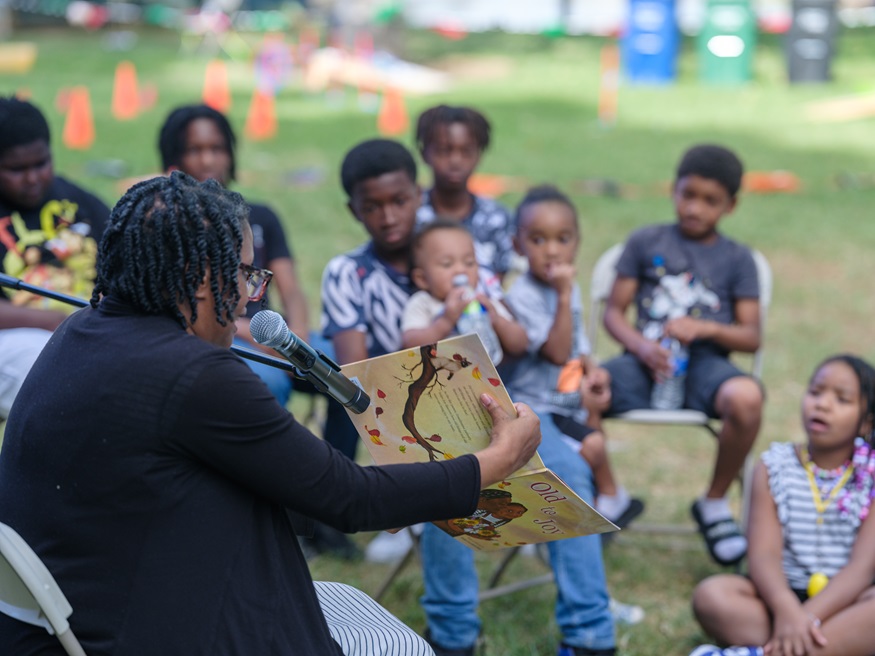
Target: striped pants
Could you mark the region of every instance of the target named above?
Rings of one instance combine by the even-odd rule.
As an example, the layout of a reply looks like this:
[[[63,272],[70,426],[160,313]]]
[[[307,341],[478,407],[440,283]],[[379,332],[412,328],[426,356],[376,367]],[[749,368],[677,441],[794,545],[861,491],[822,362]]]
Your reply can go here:
[[[345,656],[435,656],[432,648],[417,634],[364,593],[353,587],[341,583],[316,581],[314,583],[322,611],[334,640],[339,643]]]

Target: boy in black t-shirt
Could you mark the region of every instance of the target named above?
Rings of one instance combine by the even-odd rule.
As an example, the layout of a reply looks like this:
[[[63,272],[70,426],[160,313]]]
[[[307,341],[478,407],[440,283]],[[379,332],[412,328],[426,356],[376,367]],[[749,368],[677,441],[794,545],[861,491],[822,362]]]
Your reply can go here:
[[[718,222],[735,209],[742,178],[742,164],[733,152],[719,146],[701,144],[686,151],[678,167],[673,192],[677,223],[644,227],[631,235],[617,265],[617,275],[604,313],[604,327],[625,348],[625,354],[604,364],[612,379],[611,414],[649,407],[653,381],[671,375],[670,353],[659,341],[671,337],[690,349],[684,406],[722,419],[717,456],[708,490],[691,508],[712,557],[723,566],[737,563],[745,556],[747,545],[732,517],[725,496],[757,437],[762,414],[763,392],[758,382],[728,361],[730,351],[755,352],[761,344],[758,274],[750,249],[718,233]],[[638,317],[633,324],[626,317],[628,307],[635,303]]]

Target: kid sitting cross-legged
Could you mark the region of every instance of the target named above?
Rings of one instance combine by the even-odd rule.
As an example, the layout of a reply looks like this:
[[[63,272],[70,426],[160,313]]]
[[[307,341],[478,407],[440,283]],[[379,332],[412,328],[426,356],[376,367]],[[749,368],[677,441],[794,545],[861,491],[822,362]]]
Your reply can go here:
[[[517,208],[515,248],[528,259],[528,272],[517,278],[507,293],[507,302],[529,336],[526,356],[507,365],[505,376],[512,399],[525,401],[546,421],[552,420],[562,433],[575,440],[575,448],[591,466],[597,494],[596,509],[622,528],[643,511],[643,502],[630,497],[623,487],[618,486],[608,460],[604,436],[600,429],[600,414],[610,401],[610,384],[607,372],[589,359],[590,346],[585,334],[580,293],[574,264],[580,237],[576,210],[566,195],[554,187],[546,185],[530,189]]]
[[[875,453],[872,447],[875,412],[875,369],[855,356],[843,355],[827,358],[815,370],[802,399],[802,420],[808,443],[773,443],[763,456],[754,473],[749,539],[749,576],[715,575],[700,583],[693,596],[693,609],[704,630],[722,643],[753,646],[722,649],[705,644],[692,652],[696,656],[869,656],[875,651],[875,585],[875,522],[871,510]]]
[[[492,341],[498,340],[490,356],[497,365],[504,352],[512,356],[524,354],[527,340],[524,329],[516,322],[500,300],[500,288],[481,280],[472,237],[465,227],[453,221],[438,220],[421,228],[414,238],[411,248],[411,279],[420,290],[411,297],[406,306],[402,320],[402,347],[413,347],[436,342],[458,332],[457,325],[463,313],[472,302],[479,303],[488,318],[493,335],[481,336],[489,352]],[[476,297],[471,296],[473,290],[478,290]]]

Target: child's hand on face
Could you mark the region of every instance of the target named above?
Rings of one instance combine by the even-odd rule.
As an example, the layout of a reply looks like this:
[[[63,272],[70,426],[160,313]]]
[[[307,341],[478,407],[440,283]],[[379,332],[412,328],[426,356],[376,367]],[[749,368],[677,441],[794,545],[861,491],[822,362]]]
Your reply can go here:
[[[594,367],[582,377],[580,388],[587,407],[602,412],[606,411],[610,406],[611,399],[610,380],[608,372],[603,367]]]
[[[465,287],[454,287],[449,292],[444,302],[444,316],[454,325],[457,323],[464,309],[471,300],[466,298],[467,290]]]
[[[560,294],[566,293],[570,293],[576,276],[576,267],[572,264],[555,263],[548,265],[547,271],[547,278],[548,284]]]

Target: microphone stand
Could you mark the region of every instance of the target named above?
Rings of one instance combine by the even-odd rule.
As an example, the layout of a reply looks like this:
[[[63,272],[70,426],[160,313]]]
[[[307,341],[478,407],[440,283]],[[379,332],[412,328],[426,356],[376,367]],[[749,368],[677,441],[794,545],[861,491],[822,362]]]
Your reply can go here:
[[[0,271],[0,287],[5,287],[21,291],[25,291],[81,308],[89,306],[90,302],[83,299],[51,290],[32,285]],[[233,345],[229,348],[240,357],[263,364],[281,369],[295,375],[300,378],[300,373],[295,366],[285,360],[270,356],[248,348]]]

